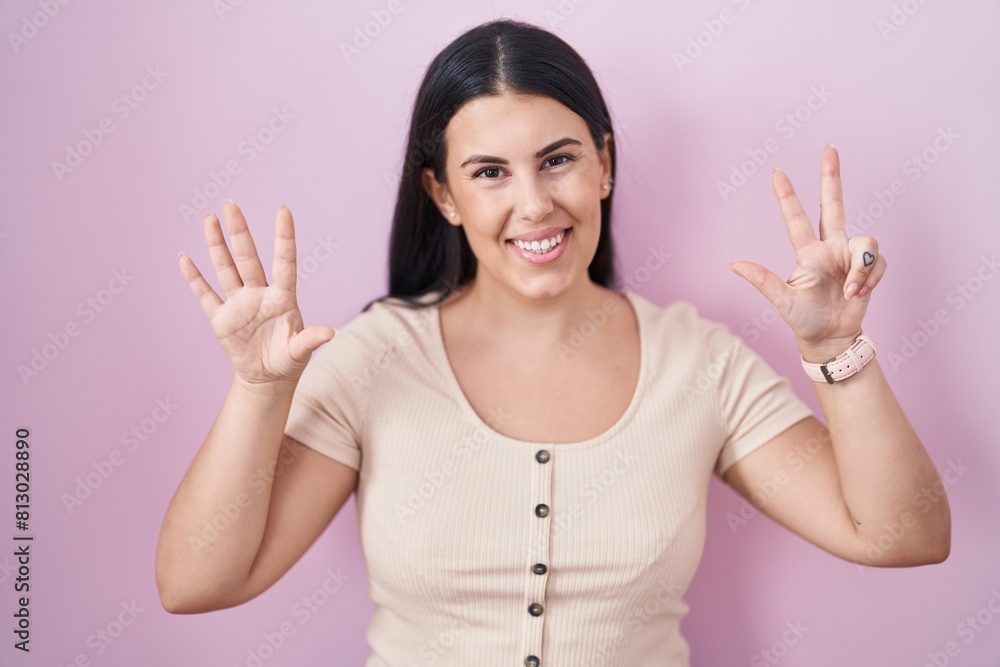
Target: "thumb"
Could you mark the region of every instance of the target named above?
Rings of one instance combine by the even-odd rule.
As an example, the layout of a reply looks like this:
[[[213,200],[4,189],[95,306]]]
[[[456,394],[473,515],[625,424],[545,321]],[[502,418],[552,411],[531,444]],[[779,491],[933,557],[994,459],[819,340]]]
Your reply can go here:
[[[336,332],[334,328],[324,325],[312,325],[299,332],[291,339],[289,343],[291,356],[295,359],[307,360],[316,349],[330,340],[335,336]]]
[[[738,275],[757,288],[760,293],[772,303],[780,314],[784,313],[785,300],[783,295],[786,284],[775,274],[766,268],[756,263],[743,261],[737,261],[729,264],[730,268]]]

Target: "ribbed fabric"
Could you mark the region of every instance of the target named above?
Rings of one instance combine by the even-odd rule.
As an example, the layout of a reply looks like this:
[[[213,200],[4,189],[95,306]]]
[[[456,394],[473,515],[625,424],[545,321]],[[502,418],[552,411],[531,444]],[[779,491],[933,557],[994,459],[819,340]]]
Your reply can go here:
[[[633,292],[625,292],[638,317],[641,349],[640,377],[629,407],[614,426],[597,437],[578,443],[533,443],[505,437],[494,428],[505,418],[500,407],[481,419],[468,403],[447,360],[436,305],[414,310],[390,300],[377,303],[338,330],[336,337],[313,355],[297,387],[285,432],[309,447],[360,471],[356,502],[361,542],[368,570],[368,595],[377,606],[366,635],[372,651],[365,667],[521,667],[533,655],[541,667],[657,667],[689,665],[690,649],[679,628],[689,608],[683,597],[701,558],[706,528],[706,502],[710,478],[812,412],[791,390],[790,385],[723,325],[704,320],[687,301],[660,307]]]

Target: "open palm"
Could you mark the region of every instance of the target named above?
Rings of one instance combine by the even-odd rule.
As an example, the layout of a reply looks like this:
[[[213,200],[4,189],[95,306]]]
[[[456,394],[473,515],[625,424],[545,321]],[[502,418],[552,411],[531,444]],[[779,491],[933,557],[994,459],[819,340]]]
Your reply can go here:
[[[290,212],[284,205],[276,214],[275,251],[272,271],[273,283],[269,286],[244,216],[234,202],[227,200],[223,208],[234,252],[230,253],[217,217],[211,213],[205,220],[205,234],[213,265],[227,297],[225,302],[217,295],[188,256],[181,252],[179,259],[181,271],[210,321],[212,329],[240,378],[248,384],[256,384],[297,380],[314,350],[334,336],[335,330],[330,326],[316,325],[305,328],[296,300],[296,254],[293,223]]]

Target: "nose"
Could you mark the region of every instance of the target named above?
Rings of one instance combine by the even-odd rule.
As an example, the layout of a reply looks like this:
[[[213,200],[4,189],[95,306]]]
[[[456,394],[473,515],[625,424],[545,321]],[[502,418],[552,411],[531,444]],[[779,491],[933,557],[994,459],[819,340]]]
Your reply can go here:
[[[516,200],[515,213],[523,220],[528,223],[535,223],[540,221],[552,211],[554,207],[551,194],[540,176],[536,174],[522,179],[516,192]]]

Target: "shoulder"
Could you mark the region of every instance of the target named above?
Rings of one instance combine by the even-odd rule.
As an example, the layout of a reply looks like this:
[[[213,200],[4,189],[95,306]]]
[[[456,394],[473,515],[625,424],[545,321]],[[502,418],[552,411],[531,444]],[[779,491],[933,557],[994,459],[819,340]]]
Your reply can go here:
[[[336,333],[332,339],[315,351],[309,365],[319,369],[333,370],[351,377],[370,378],[375,370],[387,365],[389,360],[399,355],[400,351],[407,347],[425,349],[431,339],[433,332],[431,325],[437,321],[435,306],[410,304],[398,298],[388,297],[371,302],[366,309],[359,312],[342,325],[335,327]]]
[[[685,300],[676,300],[664,305],[659,305],[640,295],[628,293],[630,299],[635,306],[642,330],[644,348],[649,352],[649,363],[675,377],[692,373],[698,375],[706,368],[729,364],[749,350],[740,337],[734,334],[726,323],[703,316],[694,304]]]
[[[342,331],[354,338],[364,338],[373,342],[384,342],[395,337],[400,337],[401,332],[413,332],[428,329],[430,324],[435,321],[436,309],[431,299],[423,299],[421,303],[411,303],[395,297],[384,297],[370,303],[365,310],[360,311],[341,328],[337,329],[338,333]]]
[[[702,339],[714,330],[723,329],[728,331],[728,327],[722,323],[703,317],[693,303],[685,300],[676,300],[663,305],[657,304],[634,292],[626,292],[625,296],[629,299],[635,308],[638,319],[652,338],[661,341],[666,338],[679,342],[686,342],[694,343]]]

